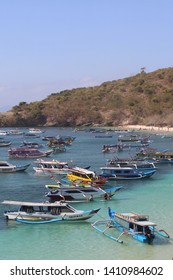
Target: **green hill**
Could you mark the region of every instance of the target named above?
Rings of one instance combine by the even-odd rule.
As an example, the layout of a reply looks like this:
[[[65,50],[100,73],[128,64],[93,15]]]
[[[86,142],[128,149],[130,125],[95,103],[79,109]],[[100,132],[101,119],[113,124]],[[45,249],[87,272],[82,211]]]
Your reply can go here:
[[[142,72],[134,76],[113,81],[109,81],[95,87],[79,88],[59,92],[50,94],[47,98],[41,101],[32,103],[20,102],[19,105],[15,106],[9,111],[0,115],[0,125],[3,126],[82,126],[90,125],[109,126],[144,124],[142,125],[162,126],[166,125],[173,126],[173,68],[167,68],[148,73]]]

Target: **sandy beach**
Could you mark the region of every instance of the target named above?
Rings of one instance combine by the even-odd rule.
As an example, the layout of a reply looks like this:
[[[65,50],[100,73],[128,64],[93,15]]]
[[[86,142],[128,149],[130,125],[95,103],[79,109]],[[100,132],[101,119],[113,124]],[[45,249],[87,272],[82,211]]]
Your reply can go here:
[[[159,132],[173,132],[173,127],[166,126],[164,127],[151,126],[139,125],[126,125],[128,126],[124,126],[123,129],[127,129],[142,130],[154,131]]]

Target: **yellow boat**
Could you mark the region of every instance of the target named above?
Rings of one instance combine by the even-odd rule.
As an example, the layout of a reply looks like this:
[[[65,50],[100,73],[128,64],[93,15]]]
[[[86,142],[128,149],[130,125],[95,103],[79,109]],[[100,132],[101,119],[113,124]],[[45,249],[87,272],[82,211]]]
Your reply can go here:
[[[71,181],[77,181],[77,180],[85,182],[92,182],[97,179],[98,179],[94,171],[89,170],[84,168],[76,167],[69,170],[71,171],[67,174],[68,179]]]
[[[103,185],[107,180],[108,179],[97,176],[95,172],[84,168],[76,167],[69,170],[71,171],[67,174],[68,180],[73,181],[71,182],[80,181],[85,183],[89,183],[93,185]]]

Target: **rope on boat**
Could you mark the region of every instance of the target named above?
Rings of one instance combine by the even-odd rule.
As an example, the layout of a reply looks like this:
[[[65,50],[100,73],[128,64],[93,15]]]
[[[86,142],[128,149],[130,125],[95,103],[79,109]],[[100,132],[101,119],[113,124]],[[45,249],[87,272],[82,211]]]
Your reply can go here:
[[[104,217],[97,213],[98,217],[106,221],[107,221],[107,218]]]

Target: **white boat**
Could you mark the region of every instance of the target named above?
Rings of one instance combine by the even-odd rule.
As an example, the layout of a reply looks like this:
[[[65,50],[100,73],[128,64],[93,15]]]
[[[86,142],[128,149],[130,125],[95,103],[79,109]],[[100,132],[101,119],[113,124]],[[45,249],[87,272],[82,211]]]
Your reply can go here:
[[[153,162],[137,160],[115,159],[110,159],[112,160],[108,160],[106,166],[111,167],[130,167],[135,169],[139,171],[150,170],[156,170],[156,167],[154,163]]]
[[[61,202],[50,203],[48,202],[29,202],[13,201],[5,200],[0,204],[9,205],[15,207],[19,207],[18,210],[12,210],[6,211],[4,212],[4,216],[9,220],[14,220],[18,222],[21,222],[31,224],[41,224],[62,221],[71,221],[86,220],[90,218],[97,213],[100,209],[100,208],[95,209],[91,210],[77,210],[67,203]]]
[[[37,128],[29,128],[29,133],[38,134],[36,133],[40,134],[44,132],[40,129],[38,128]]]
[[[50,174],[54,174],[65,175],[69,173],[69,167],[67,162],[63,162],[56,160],[46,160],[38,159],[38,160],[34,162],[37,166],[34,166],[33,169],[38,173]]]
[[[0,130],[0,135],[5,136],[9,134],[8,131]]]
[[[15,172],[24,171],[31,165],[29,164],[23,165],[19,165],[19,166],[11,164],[6,161],[0,161],[0,173],[8,173]]]
[[[12,129],[8,131],[8,134],[11,135],[22,135],[23,133],[23,132],[17,129]]]

